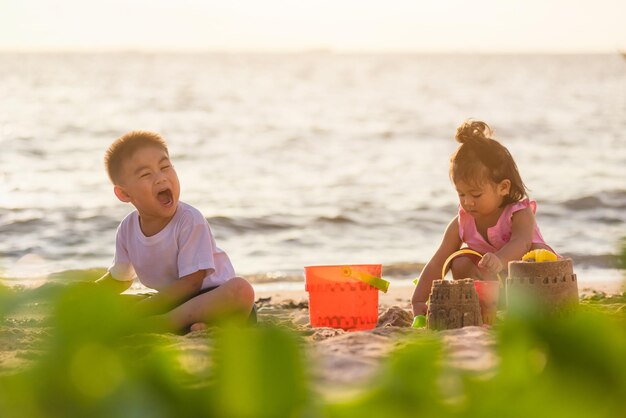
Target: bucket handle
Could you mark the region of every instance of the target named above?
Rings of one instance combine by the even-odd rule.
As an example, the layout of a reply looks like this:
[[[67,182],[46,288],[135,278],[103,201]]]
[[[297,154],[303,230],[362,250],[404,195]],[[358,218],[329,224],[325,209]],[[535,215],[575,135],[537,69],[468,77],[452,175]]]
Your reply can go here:
[[[386,280],[361,271],[357,271],[348,266],[342,266],[342,275],[346,277],[354,278],[370,285],[385,293],[387,292],[390,283]]]
[[[465,249],[461,249],[451,254],[446,260],[443,265],[442,270],[442,280],[445,280],[445,276],[448,266],[452,260],[458,256],[465,254],[472,255],[476,255],[482,259],[483,255],[476,251],[466,248]],[[505,286],[499,273],[497,273],[498,280],[501,288]],[[417,285],[419,279],[413,279],[413,283]]]
[[[448,266],[452,261],[456,257],[464,254],[473,255],[477,256],[482,259],[483,255],[476,251],[466,248],[457,251],[451,254],[446,260],[443,265],[442,270],[442,280],[444,280],[446,272]],[[503,286],[503,281],[499,273],[496,273],[501,289]]]

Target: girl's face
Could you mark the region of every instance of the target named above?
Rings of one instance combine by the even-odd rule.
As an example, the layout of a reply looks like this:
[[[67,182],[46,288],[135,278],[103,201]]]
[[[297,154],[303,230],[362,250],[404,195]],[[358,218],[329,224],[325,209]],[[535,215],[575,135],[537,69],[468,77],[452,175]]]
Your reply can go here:
[[[478,184],[469,184],[463,181],[455,181],[455,185],[459,198],[460,203],[463,209],[475,218],[485,218],[500,212],[500,207],[504,199],[509,193],[511,185],[510,180],[506,179],[497,184],[490,181],[486,181]]]

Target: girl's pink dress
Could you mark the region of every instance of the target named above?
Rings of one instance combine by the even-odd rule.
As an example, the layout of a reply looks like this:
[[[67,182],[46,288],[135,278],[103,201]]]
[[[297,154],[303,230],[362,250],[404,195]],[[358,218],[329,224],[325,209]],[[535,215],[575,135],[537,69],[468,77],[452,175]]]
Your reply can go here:
[[[517,211],[530,207],[534,214],[536,211],[536,203],[534,200],[524,199],[524,200],[509,204],[504,209],[495,225],[487,230],[488,241],[478,232],[474,218],[461,207],[459,205],[458,221],[460,238],[466,246],[482,254],[489,252],[493,253],[499,250],[510,240],[512,232],[512,215]],[[535,222],[532,243],[540,243],[547,246],[536,223]]]

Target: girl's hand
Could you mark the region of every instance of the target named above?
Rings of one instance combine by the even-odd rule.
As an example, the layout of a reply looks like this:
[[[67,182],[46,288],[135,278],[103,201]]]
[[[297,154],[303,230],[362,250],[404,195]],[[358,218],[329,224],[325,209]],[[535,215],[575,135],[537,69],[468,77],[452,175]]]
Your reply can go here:
[[[492,253],[486,253],[478,263],[478,267],[486,270],[491,273],[496,274],[500,272],[503,268],[503,264],[499,257]]]
[[[425,302],[414,302],[412,305],[413,311],[413,315],[416,316],[421,315],[425,315],[427,314],[428,306]]]

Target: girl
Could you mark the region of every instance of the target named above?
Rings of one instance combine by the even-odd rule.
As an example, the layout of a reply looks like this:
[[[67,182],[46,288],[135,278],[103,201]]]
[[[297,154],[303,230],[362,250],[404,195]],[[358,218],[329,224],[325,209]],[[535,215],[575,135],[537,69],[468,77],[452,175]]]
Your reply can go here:
[[[439,279],[445,259],[463,246],[474,250],[484,255],[476,265],[469,257],[457,257],[450,263],[453,279],[472,278],[486,280],[495,280],[497,274],[508,266],[508,261],[519,260],[527,252],[533,249],[545,249],[554,252],[544,241],[535,222],[536,202],[527,198],[527,191],[512,157],[506,148],[491,137],[493,132],[485,122],[465,121],[456,131],[456,140],[461,144],[451,156],[449,174],[458,194],[460,203],[458,213],[448,225],[439,248],[420,274],[419,280],[412,297],[413,315],[426,315],[427,304],[433,280]]]

